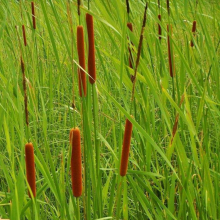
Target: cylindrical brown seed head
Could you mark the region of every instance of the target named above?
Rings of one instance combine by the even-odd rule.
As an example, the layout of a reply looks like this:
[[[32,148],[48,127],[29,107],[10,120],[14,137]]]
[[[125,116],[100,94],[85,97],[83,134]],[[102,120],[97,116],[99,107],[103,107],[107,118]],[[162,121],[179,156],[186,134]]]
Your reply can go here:
[[[26,26],[22,25],[22,29],[24,42],[24,45],[27,46],[27,41],[26,36],[25,27]]]
[[[129,0],[126,0],[127,11],[128,15],[130,13],[130,9]]]
[[[80,10],[81,0],[77,0],[78,12],[79,17],[80,15]]]
[[[193,21],[192,32],[195,37],[196,27],[196,21]],[[194,45],[193,40],[191,40],[191,44],[190,44],[192,48]]]
[[[22,56],[20,57],[21,59],[21,65],[22,75],[22,79],[24,94],[24,99],[25,111],[26,125],[29,126],[28,111],[28,106],[27,91],[26,82],[25,71],[25,67],[24,62]]]
[[[132,59],[132,53],[130,47],[128,48],[129,52],[129,67],[132,68],[133,68]],[[128,22],[127,25],[127,26],[132,33],[133,31],[133,27],[132,23]]]
[[[127,27],[131,30],[129,31],[133,32],[133,27],[132,23],[128,22],[127,25]]]
[[[27,143],[25,146],[25,152],[26,168],[26,172],[27,180],[32,192],[34,197],[36,197],[36,188],[35,171],[34,154],[34,148],[32,143]],[[28,192],[30,199],[31,197],[31,195],[29,191]]]
[[[32,14],[33,28],[36,29],[36,23],[35,10],[34,2],[33,1],[31,2]]]
[[[167,31],[168,47],[168,53],[169,65],[170,75],[172,78],[175,74],[174,65],[174,60],[173,51],[171,51],[171,48],[170,37],[172,34],[172,26],[167,25]]]
[[[84,71],[85,69],[85,59],[84,42],[84,35],[83,26],[79,25],[81,26],[77,26],[77,48],[78,52],[79,64],[80,65],[82,69],[81,68],[78,72],[79,86],[79,93],[81,98],[84,92],[84,96],[86,96],[86,75]],[[83,90],[82,88],[83,86]]]
[[[170,15],[170,4],[169,0],[167,0],[167,7],[168,15]]]
[[[196,21],[193,21],[192,32],[195,33],[196,31]]]
[[[80,197],[82,193],[82,171],[81,152],[81,143],[80,132],[79,128],[74,128],[76,129],[71,129],[70,134],[70,139],[72,148],[71,163],[71,171],[72,187],[73,195],[76,197]]]
[[[123,176],[125,176],[127,172],[128,164],[129,155],[130,147],[132,132],[132,124],[127,118],[126,120],[125,129],[123,143],[121,159],[120,171],[120,175]]]
[[[88,72],[90,76],[89,78],[89,82],[92,84],[94,84],[96,80],[96,74],[95,57],[95,48],[94,35],[94,31],[93,16],[87,13],[86,16],[87,29],[88,35],[89,46],[88,63]]]
[[[159,40],[161,40],[162,30],[161,26],[158,22],[158,30]],[[159,13],[158,18],[160,21],[161,23],[161,15]]]

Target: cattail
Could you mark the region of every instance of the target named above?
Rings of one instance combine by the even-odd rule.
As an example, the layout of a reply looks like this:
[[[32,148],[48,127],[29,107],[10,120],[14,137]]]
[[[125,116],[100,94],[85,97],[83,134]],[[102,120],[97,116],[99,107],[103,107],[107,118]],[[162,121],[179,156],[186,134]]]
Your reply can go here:
[[[86,76],[84,71],[85,69],[85,59],[84,42],[84,35],[83,26],[79,25],[81,26],[77,26],[77,47],[79,60],[79,64],[81,67],[79,71],[78,70],[79,87],[79,93],[82,98],[82,92],[83,94],[84,92],[84,96],[86,96]],[[82,85],[83,87],[83,92],[82,91]]]
[[[133,68],[132,59],[132,55],[130,47],[128,48],[129,52],[129,67],[132,68]],[[132,23],[128,22],[127,25],[127,27],[131,30],[129,31],[133,32],[133,27]]]
[[[170,15],[170,5],[169,0],[167,0],[167,7],[168,15]]]
[[[130,9],[129,0],[126,0],[127,12],[128,15],[130,13]]]
[[[193,21],[192,31],[193,35],[194,36],[195,36],[196,28],[196,21]],[[191,40],[191,47],[195,46],[194,45],[193,40]]]
[[[82,193],[82,171],[81,152],[81,143],[80,132],[79,128],[74,128],[76,129],[71,129],[70,134],[70,140],[72,148],[71,165],[71,171],[72,187],[73,195],[76,197],[80,197]]]
[[[27,180],[32,192],[34,197],[36,197],[36,186],[35,175],[35,171],[34,154],[34,148],[32,143],[27,143],[25,146],[25,154],[26,166],[26,170]],[[30,191],[29,190],[28,192],[30,199],[31,197]]]
[[[33,27],[35,30],[36,28],[36,23],[35,12],[35,8],[33,0],[31,3],[32,13]]]
[[[175,74],[174,64],[174,60],[173,51],[171,49],[170,36],[172,36],[172,26],[167,25],[167,29],[168,35],[167,33],[168,43],[168,51],[169,65],[170,75],[172,78]]]
[[[78,13],[79,17],[80,15],[80,10],[81,0],[77,0]]]
[[[25,29],[25,27],[26,26],[22,25],[22,29],[24,42],[24,45],[27,46],[26,34]]]
[[[171,145],[173,142],[173,140],[177,131],[179,119],[179,112],[176,116],[173,128],[172,132]],[[181,107],[182,104],[185,98],[185,95],[183,94],[180,101],[179,107]]]
[[[130,147],[132,132],[132,124],[127,118],[126,120],[125,130],[124,134],[123,145],[121,158],[120,173],[121,176],[125,176],[127,172],[128,165],[128,161],[129,155]]]
[[[88,72],[90,76],[89,78],[89,82],[92,84],[94,84],[96,80],[96,74],[95,57],[95,51],[94,34],[94,29],[93,20],[93,16],[87,13],[86,16],[87,29],[88,35],[89,46],[88,63]]]
[[[132,78],[133,84],[132,90],[131,103],[134,99],[135,87],[136,81],[137,71],[140,59],[141,51],[143,40],[143,36],[146,24],[147,14],[148,3],[146,3],[144,13],[143,21],[141,31],[141,33],[138,46],[138,50],[137,55],[135,68],[134,73],[133,80]]]
[[[161,40],[162,30],[160,23],[158,23],[158,30],[159,40]],[[159,13],[158,18],[161,23],[161,15]]]
[[[128,22],[127,25],[127,27],[131,30],[129,31],[133,32],[133,27],[132,23]]]
[[[25,67],[24,62],[22,56],[21,57],[21,63],[22,77],[23,89],[24,93],[24,97],[25,113],[26,123],[27,127],[29,125],[28,112],[28,104],[27,91],[26,82],[25,71]]]

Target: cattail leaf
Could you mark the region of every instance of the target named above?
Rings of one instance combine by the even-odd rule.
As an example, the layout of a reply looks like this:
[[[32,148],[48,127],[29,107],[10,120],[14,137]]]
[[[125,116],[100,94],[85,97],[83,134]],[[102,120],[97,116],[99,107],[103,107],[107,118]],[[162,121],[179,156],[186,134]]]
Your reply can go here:
[[[4,121],[3,125],[4,123],[4,128],[6,140],[7,145],[6,145],[9,157],[10,159],[12,155],[11,156],[12,152],[11,145],[9,133],[8,127],[6,121],[6,119],[5,116],[3,121]]]
[[[115,159],[118,161],[118,159],[114,151],[111,147],[110,145],[103,136],[99,133],[100,134],[98,134],[100,139],[106,146],[109,150],[110,151],[111,151]]]

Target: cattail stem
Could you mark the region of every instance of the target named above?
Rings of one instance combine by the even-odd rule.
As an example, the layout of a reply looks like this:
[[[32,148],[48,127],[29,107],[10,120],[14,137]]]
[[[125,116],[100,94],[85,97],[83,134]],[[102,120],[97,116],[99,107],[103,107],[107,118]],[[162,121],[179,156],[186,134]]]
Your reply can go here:
[[[78,13],[78,16],[80,16],[80,10],[81,0],[77,0]]]
[[[159,40],[161,40],[162,30],[161,25],[162,24],[158,23],[158,30]],[[159,13],[158,18],[161,23],[161,16]]]
[[[84,71],[85,69],[85,59],[84,42],[84,35],[83,26],[77,26],[77,47],[79,60],[79,64],[81,68],[78,71],[79,89],[79,94],[81,98],[83,95],[86,96],[86,76]]]
[[[72,148],[71,163],[71,171],[72,187],[73,195],[76,197],[80,197],[82,193],[82,171],[81,152],[81,141],[80,132],[79,128],[74,128],[76,129],[71,129],[70,134],[70,140]]]
[[[22,25],[22,29],[24,42],[24,46],[27,46],[27,42],[26,35],[25,27],[26,26]]]
[[[195,37],[196,29],[196,24],[197,24],[195,20],[193,21],[192,32],[194,37]],[[194,45],[193,40],[191,40],[191,47],[195,46]]]
[[[139,63],[141,51],[141,49],[143,41],[143,36],[146,23],[146,14],[148,6],[147,2],[146,4],[144,14],[142,27],[141,32],[140,38],[139,40],[138,51],[136,60],[136,64],[134,72],[134,78],[132,91],[131,104],[132,104],[134,97],[135,87],[136,79],[137,71]]]
[[[36,29],[36,23],[35,10],[34,2],[33,1],[31,2],[32,14],[33,28],[34,29]]]
[[[132,123],[127,119],[126,118],[125,130],[124,134],[123,145],[121,157],[120,174],[121,176],[125,176],[127,172],[128,165],[128,161],[129,155],[130,147],[132,132]]]
[[[75,108],[75,94],[74,77],[74,61],[73,63],[74,56],[73,52],[74,50],[73,33],[73,25],[71,9],[70,4],[70,0],[68,0],[67,5],[67,13],[69,24],[70,31],[71,37],[71,56],[70,60],[71,64],[72,78],[72,105],[73,111]],[[75,127],[75,112],[74,110],[73,113],[73,127]]]
[[[80,206],[79,204],[80,200],[79,202],[79,197],[76,198],[77,204],[77,220],[80,220]]]
[[[167,25],[167,34],[168,50],[168,54],[169,64],[170,76],[173,77],[175,76],[175,71],[174,62],[174,58],[173,54],[172,47],[170,40],[170,38],[172,35],[172,27],[171,25]]]
[[[26,170],[27,180],[30,187],[31,191],[28,190],[29,197],[31,198],[31,192],[32,192],[34,198],[35,196],[36,198],[36,188],[35,171],[34,154],[34,148],[32,143],[27,143],[25,146],[25,154],[26,166]]]
[[[87,13],[86,16],[87,29],[89,45],[88,62],[88,72],[90,76],[89,78],[89,82],[92,84],[94,84],[96,80],[96,74],[95,57],[95,50],[94,35],[94,31],[93,16]]]

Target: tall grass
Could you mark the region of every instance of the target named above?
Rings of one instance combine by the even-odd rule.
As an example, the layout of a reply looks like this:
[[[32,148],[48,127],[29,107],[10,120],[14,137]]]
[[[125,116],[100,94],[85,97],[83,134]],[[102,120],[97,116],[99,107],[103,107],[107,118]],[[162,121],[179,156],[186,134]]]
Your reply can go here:
[[[220,219],[220,185],[219,144],[220,120],[219,61],[220,7],[217,1],[190,1],[184,0],[170,1],[167,12],[167,1],[159,1],[148,1],[147,17],[144,29],[141,49],[138,56],[138,48],[143,22],[143,15],[146,1],[129,1],[115,0],[107,1],[93,0],[89,2],[89,11],[87,6],[88,0],[81,1],[78,8],[78,1],[39,0],[34,2],[36,22],[36,29],[33,28],[31,1],[13,1],[1,0],[0,5],[0,187],[0,218],[17,220],[22,219],[139,219]],[[69,141],[69,130],[78,126],[80,130],[82,171],[82,193],[80,197],[75,197],[72,188],[71,170],[72,156],[72,146]],[[89,52],[89,36],[87,32],[86,13],[93,16],[96,81],[92,84],[88,83],[90,73],[87,67]],[[26,175],[26,165],[25,144],[33,143],[36,181],[36,197],[29,198],[28,192],[31,188]],[[132,134],[126,176],[121,177],[120,168],[126,119],[132,124]],[[79,60],[77,45],[77,29],[78,25],[84,32],[84,67]],[[25,77],[28,106],[29,126],[27,133],[26,126],[23,82],[20,59],[21,55],[25,68]],[[77,68],[85,74],[86,96],[80,96],[78,79]],[[175,66],[175,75],[170,76],[167,36],[171,45]],[[131,104],[133,84],[129,77],[134,74],[136,66],[134,97]],[[131,50],[133,69],[129,65],[129,55],[128,45]],[[24,24],[27,43],[25,47],[22,26]],[[193,20],[197,23],[195,35],[192,31]],[[128,30],[127,23],[133,23],[133,31]],[[158,22],[161,28],[161,40],[158,35]],[[167,25],[172,26],[172,32],[167,30]],[[157,17],[161,14],[162,22]],[[192,39],[194,46],[190,46]],[[138,66],[136,60],[139,55]]]

